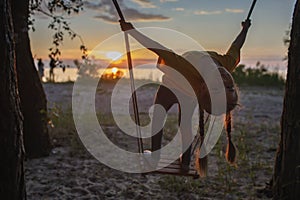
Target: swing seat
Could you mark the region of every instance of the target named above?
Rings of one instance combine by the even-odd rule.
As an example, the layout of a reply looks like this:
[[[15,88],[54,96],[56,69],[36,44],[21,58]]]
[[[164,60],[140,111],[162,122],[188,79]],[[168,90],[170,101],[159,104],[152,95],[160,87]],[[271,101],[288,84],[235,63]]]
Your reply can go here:
[[[178,159],[173,162],[171,161],[173,160],[168,159],[168,157],[162,155],[160,160],[158,163],[158,167],[160,168],[162,168],[155,171],[149,172],[149,174],[164,174],[169,175],[186,176],[195,178],[199,178],[199,176],[194,168],[194,164],[190,164],[190,169],[188,172],[184,173],[181,171],[181,164],[179,160],[180,159]],[[165,165],[169,163],[171,162],[172,162],[172,163],[166,166]],[[163,167],[164,166],[166,167]]]

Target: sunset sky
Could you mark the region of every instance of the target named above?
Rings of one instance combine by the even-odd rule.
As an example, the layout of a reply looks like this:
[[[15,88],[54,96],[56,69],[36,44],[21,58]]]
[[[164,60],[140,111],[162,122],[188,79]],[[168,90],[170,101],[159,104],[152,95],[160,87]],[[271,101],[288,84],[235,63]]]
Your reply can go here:
[[[241,29],[240,22],[246,18],[252,0],[144,0],[118,0],[127,20],[133,23],[135,27],[139,28],[148,27],[158,27],[172,29],[183,33],[194,39],[206,49],[224,53]],[[288,49],[283,45],[283,39],[286,30],[288,30],[295,2],[295,0],[258,0],[257,4],[252,16],[252,26],[248,35],[247,41],[242,51],[242,63],[250,65],[254,65],[258,60],[267,65],[280,66],[286,65],[282,60]],[[93,49],[99,44],[111,36],[120,32],[120,27],[116,22],[118,18],[110,0],[86,1],[84,11],[77,15],[70,17],[71,27],[83,37],[85,43],[89,50]],[[47,29],[49,20],[41,15],[37,15],[35,25],[36,31],[30,34],[33,54],[37,57],[48,58],[48,50],[51,45],[51,31]],[[72,41],[67,38],[64,42],[62,57],[68,59],[80,58],[80,53],[79,48],[80,42],[77,40]],[[125,45],[123,43],[115,45]]]

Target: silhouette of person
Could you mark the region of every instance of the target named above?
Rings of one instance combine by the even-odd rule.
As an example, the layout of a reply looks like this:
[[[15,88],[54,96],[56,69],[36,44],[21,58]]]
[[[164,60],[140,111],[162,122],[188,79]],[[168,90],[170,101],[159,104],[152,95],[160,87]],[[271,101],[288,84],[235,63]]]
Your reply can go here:
[[[44,63],[43,63],[41,58],[39,58],[38,61],[38,70],[40,79],[42,82],[42,78],[44,77]]]
[[[201,111],[202,109],[209,113],[211,113],[211,106],[209,92],[203,78],[196,69],[208,67],[207,65],[213,65],[207,61],[208,58],[213,61],[223,80],[226,94],[227,105],[226,112],[229,113],[237,104],[238,99],[233,79],[230,73],[236,68],[240,60],[240,51],[245,41],[248,30],[251,25],[251,20],[247,20],[242,23],[242,29],[230,47],[225,55],[221,55],[216,52],[210,51],[205,53],[196,51],[185,52],[183,55],[179,55],[155,41],[149,38],[135,29],[131,23],[120,21],[121,29],[129,34],[145,47],[147,48],[159,56],[157,67],[164,72],[163,79],[162,81],[167,87],[160,85],[157,91],[154,103],[163,106],[166,112],[175,104],[178,104],[179,108],[179,121],[182,140],[181,172],[186,173],[189,171],[189,167],[191,155],[192,130],[191,123],[191,118],[198,103]],[[152,156],[157,163],[160,158],[160,152],[163,130],[157,127],[163,127],[166,117],[160,110],[155,108],[153,113],[152,132],[152,148],[151,146]],[[168,70],[165,66],[171,67],[184,76],[191,86],[190,90],[187,89]],[[189,61],[195,60],[198,62],[195,66]],[[197,97],[196,99],[190,96],[194,96],[194,91]],[[182,105],[188,108],[186,109],[181,109]],[[181,102],[176,98],[180,97]],[[172,92],[175,90],[176,95]],[[172,91],[169,88],[172,88]]]
[[[49,65],[50,69],[49,74],[49,80],[50,82],[54,82],[55,80],[54,69],[56,66],[56,62],[52,55],[49,55],[50,61]]]
[[[67,67],[63,64],[62,63],[62,68],[63,74],[65,72],[66,68]]]

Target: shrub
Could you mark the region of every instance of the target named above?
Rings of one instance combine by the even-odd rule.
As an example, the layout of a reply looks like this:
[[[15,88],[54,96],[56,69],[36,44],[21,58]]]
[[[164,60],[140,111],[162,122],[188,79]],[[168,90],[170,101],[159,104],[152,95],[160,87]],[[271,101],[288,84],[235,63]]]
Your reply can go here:
[[[270,72],[262,65],[258,62],[258,63],[255,68],[246,68],[245,65],[239,65],[233,73],[233,78],[234,78],[237,85],[262,86],[267,86],[282,87],[285,83],[285,82],[284,78],[280,76],[278,72]]]

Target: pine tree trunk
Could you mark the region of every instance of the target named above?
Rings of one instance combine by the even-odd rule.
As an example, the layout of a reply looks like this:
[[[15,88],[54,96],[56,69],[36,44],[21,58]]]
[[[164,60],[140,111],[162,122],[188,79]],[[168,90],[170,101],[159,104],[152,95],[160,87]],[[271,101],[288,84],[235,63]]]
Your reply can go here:
[[[12,0],[12,8],[16,46],[16,58],[18,81],[21,103],[21,110],[24,117],[24,141],[26,153],[26,157],[32,158],[44,156],[48,155],[50,150],[50,141],[47,126],[47,102],[45,94],[36,69],[34,63],[31,51],[28,33],[29,0],[20,1],[18,0]]]
[[[22,119],[19,104],[19,100],[16,76],[16,65],[15,55],[14,36],[11,11],[10,0],[2,0],[0,3],[0,54],[1,57],[0,62],[0,178],[0,198],[2,199],[19,200],[26,199],[24,179],[24,169],[23,165],[24,155],[22,128]]]
[[[273,189],[274,199],[300,199],[300,105],[299,107],[300,99],[300,1],[298,0],[295,7],[292,26],[288,60],[288,70],[283,112],[281,122],[281,139],[276,157],[274,174],[273,179]]]

